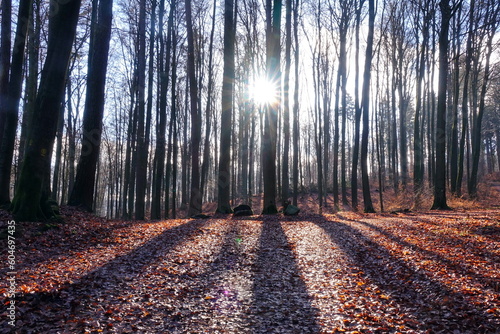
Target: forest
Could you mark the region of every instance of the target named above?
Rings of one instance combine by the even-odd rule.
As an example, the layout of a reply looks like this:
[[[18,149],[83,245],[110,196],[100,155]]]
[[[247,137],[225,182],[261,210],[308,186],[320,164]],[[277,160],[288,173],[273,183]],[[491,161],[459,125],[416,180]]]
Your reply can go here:
[[[0,203],[21,220],[34,221],[58,216],[56,204],[70,204],[109,218],[157,219],[193,216],[204,211],[231,212],[234,206],[244,202],[271,214],[288,200],[295,205],[302,194],[313,194],[318,209],[384,211],[384,194],[388,192],[413,199],[410,207],[448,208],[447,197],[477,199],[479,183],[500,169],[499,39],[500,5],[495,1],[455,1],[413,0],[408,2],[388,1],[264,1],[250,0],[181,2],[157,0],[125,1],[3,1],[2,5],[0,94],[1,100]]]
[[[498,333],[500,321],[500,2],[496,0],[82,0],[2,0],[0,7],[0,279],[0,333],[352,333],[481,333]]]

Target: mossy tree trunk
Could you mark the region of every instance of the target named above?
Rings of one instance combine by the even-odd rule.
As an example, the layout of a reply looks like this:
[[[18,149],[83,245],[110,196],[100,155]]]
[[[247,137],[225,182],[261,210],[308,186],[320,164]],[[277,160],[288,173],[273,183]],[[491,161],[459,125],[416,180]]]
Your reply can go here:
[[[81,0],[72,0],[62,4],[54,2],[53,15],[50,19],[47,55],[41,76],[40,85],[36,100],[36,104],[33,117],[32,128],[28,135],[25,156],[16,193],[11,206],[15,219],[19,221],[34,221],[50,218],[51,212],[44,209],[48,201],[48,192],[43,188],[50,166],[50,158],[54,142],[59,114],[59,107],[63,98],[65,85],[65,79],[79,15]]]

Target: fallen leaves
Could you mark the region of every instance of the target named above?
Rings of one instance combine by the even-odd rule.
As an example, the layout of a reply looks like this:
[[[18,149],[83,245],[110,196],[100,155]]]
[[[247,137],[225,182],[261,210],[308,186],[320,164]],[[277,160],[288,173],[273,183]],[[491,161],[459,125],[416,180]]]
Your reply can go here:
[[[129,222],[100,219],[75,211],[66,211],[68,222],[56,230],[39,232],[35,224],[22,224],[24,235],[18,240],[17,259],[17,332],[89,332],[125,333],[142,332],[188,333],[192,332],[235,333],[495,333],[500,325],[500,224],[498,211],[405,214],[391,215],[362,215],[353,213],[319,216],[302,216],[291,219],[274,216],[241,220],[216,217],[206,220],[173,220],[157,222]],[[3,297],[2,304],[7,303],[5,279],[0,286]]]

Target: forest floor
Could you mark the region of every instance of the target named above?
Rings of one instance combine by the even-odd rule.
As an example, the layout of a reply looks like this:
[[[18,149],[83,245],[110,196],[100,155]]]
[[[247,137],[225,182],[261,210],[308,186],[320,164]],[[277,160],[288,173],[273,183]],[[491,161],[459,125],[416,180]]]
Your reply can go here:
[[[361,214],[350,212],[331,214],[301,214],[295,217],[273,216],[253,216],[239,219],[228,216],[217,216],[203,220],[186,219],[140,222],[108,220],[91,216],[69,208],[62,208],[66,223],[57,228],[42,232],[38,223],[17,223],[24,233],[16,239],[15,296],[8,296],[9,269],[2,265],[0,288],[2,304],[0,333],[202,333],[498,333],[500,326],[500,210],[462,210],[435,212],[398,212],[379,214]],[[12,299],[16,304],[15,327],[8,326],[7,307]],[[1,240],[2,262],[7,263],[7,240]],[[11,219],[6,212],[0,212],[0,222]]]

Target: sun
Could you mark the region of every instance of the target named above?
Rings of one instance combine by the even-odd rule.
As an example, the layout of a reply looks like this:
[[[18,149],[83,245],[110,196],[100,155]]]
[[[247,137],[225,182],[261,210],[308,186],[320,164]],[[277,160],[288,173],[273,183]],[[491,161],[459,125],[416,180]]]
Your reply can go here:
[[[277,89],[275,84],[264,77],[260,77],[255,79],[251,84],[249,88],[249,94],[251,99],[256,103],[262,105],[272,104],[277,102],[278,98],[277,97]]]

